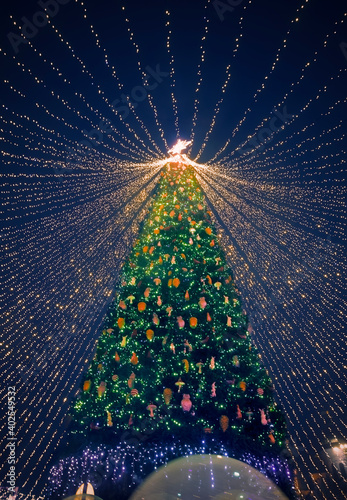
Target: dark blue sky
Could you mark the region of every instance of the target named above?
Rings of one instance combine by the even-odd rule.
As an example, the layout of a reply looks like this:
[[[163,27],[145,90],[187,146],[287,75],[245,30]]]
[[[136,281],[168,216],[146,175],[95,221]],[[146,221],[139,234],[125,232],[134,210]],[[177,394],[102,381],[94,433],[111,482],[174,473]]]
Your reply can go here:
[[[346,93],[347,41],[345,7],[341,1],[302,0],[184,1],[85,1],[87,20],[80,0],[51,5],[50,23],[26,33],[29,43],[18,43],[19,24],[43,23],[39,1],[2,2],[0,9],[0,54],[1,244],[1,318],[4,389],[14,381],[18,390],[18,425],[19,487],[37,495],[44,485],[45,467],[63,435],[63,423],[87,362],[92,357],[96,339],[121,266],[135,238],[157,180],[158,172],[152,165],[138,169],[135,164],[167,156],[163,135],[170,148],[176,140],[175,116],[182,139],[190,139],[195,109],[194,139],[190,158],[196,158],[208,132],[208,142],[197,162],[209,165],[196,171],[221,234],[221,239],[254,329],[254,339],[273,378],[280,401],[285,410],[298,469],[306,471],[303,486],[314,490],[318,500],[331,491],[340,499],[341,472],[325,461],[324,445],[334,437],[345,439],[345,398],[342,380],[345,357],[345,321],[344,280],[346,265],[345,236]],[[327,473],[326,483],[315,484],[308,473]],[[138,120],[122,102],[122,94],[131,98]],[[138,62],[146,75],[154,108],[150,105]],[[0,481],[4,478],[5,464],[0,464]],[[165,47],[170,28],[170,53]],[[175,115],[171,91],[178,105]],[[227,76],[229,84],[221,91]]]

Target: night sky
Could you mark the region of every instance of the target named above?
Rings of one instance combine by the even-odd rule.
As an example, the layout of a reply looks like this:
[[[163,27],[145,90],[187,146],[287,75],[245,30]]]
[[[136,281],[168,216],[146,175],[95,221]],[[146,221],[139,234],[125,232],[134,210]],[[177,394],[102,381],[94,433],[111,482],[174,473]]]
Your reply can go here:
[[[195,169],[219,232],[254,331],[253,338],[272,377],[287,418],[290,435],[289,445],[299,473],[301,489],[313,492],[309,498],[339,500],[346,497],[346,449],[330,449],[347,443],[346,427],[344,303],[345,251],[345,202],[347,50],[346,9],[340,0],[327,2],[319,0],[236,0],[116,1],[68,0],[44,2],[29,1],[3,2],[0,8],[0,39],[1,257],[1,354],[2,450],[7,444],[7,387],[16,386],[17,484],[21,493],[40,495],[57,446],[64,443],[68,409],[79,388],[81,376],[92,357],[103,319],[114,294],[121,264],[128,255],[148,207],[159,176],[158,161],[169,156],[168,151],[179,138],[192,141],[188,157],[201,165]],[[0,485],[6,486],[7,450],[0,464]],[[49,11],[46,20],[41,14],[44,4]]]

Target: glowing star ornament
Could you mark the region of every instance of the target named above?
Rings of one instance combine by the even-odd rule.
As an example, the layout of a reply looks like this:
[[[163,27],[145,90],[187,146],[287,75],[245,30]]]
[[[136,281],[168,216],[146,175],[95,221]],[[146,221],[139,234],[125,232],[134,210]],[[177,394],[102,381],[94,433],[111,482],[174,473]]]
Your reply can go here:
[[[175,145],[167,152],[171,153],[174,157],[170,159],[172,160],[171,161],[177,160],[175,161],[180,161],[180,156],[183,150],[184,150],[190,145],[192,141],[188,141],[179,139]],[[176,157],[173,155],[178,155]]]

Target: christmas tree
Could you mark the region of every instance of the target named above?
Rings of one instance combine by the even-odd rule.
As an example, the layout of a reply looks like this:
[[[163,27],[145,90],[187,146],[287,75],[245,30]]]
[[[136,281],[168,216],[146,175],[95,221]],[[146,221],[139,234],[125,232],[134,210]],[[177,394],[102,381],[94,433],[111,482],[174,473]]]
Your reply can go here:
[[[95,355],[81,383],[81,390],[72,410],[72,436],[85,436],[97,442],[117,443],[119,453],[137,444],[132,453],[141,453],[140,448],[155,451],[145,470],[141,468],[142,478],[157,465],[186,452],[198,452],[203,442],[203,451],[220,452],[250,461],[264,472],[268,472],[264,461],[277,459],[283,451],[286,431],[284,416],[274,400],[272,383],[251,338],[249,324],[213,223],[192,165],[177,162],[168,164],[162,169],[160,182],[141,232],[123,268],[118,290],[97,345]],[[273,479],[283,483],[284,465],[277,477],[271,465]],[[170,443],[176,446],[163,454],[158,462],[158,452]]]

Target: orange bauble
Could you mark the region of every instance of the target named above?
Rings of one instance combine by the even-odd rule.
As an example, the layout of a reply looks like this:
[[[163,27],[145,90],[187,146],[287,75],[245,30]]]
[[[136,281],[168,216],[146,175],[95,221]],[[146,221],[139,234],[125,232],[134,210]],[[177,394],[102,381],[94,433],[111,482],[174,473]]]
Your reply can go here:
[[[198,322],[197,318],[196,317],[192,317],[189,319],[189,323],[192,328],[195,328],[197,326]]]
[[[148,340],[152,340],[154,336],[154,331],[152,329],[148,329],[146,332],[146,336]]]
[[[120,329],[124,327],[125,323],[125,319],[123,318],[118,318],[117,322],[118,326]]]
[[[146,303],[144,302],[139,302],[138,305],[138,310],[141,312],[145,310],[146,308]]]
[[[209,227],[208,226],[205,230],[205,232],[209,235],[213,234],[212,233],[212,229]]]
[[[89,390],[91,386],[91,382],[90,380],[86,380],[83,385],[83,391],[89,391]]]
[[[174,278],[176,279],[173,279],[173,286],[177,288],[180,284],[180,280],[178,278]]]
[[[138,358],[135,352],[134,351],[130,360],[131,364],[135,365],[138,364]]]

